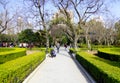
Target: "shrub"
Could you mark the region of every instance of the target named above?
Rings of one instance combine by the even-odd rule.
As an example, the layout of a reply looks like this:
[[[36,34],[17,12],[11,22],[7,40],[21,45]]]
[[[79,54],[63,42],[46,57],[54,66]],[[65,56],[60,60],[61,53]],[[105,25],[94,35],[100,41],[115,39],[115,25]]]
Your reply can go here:
[[[0,50],[0,52],[12,51],[16,49],[12,48],[7,48],[1,47]]]
[[[47,49],[45,48],[32,48],[32,50],[34,50],[45,51]],[[29,51],[29,48],[28,49]]]
[[[32,50],[44,51],[46,51],[46,48],[32,48]],[[48,52],[52,51],[50,50],[54,48],[48,48],[48,49],[47,53]]]
[[[76,51],[72,48],[70,48],[69,51],[70,53],[74,53]]]
[[[87,52],[78,52],[76,56],[76,58],[83,66],[95,79],[98,83],[120,83],[120,70],[119,66],[115,66],[115,65],[119,65],[120,63],[114,62],[100,58],[94,55],[86,53]],[[112,63],[112,65],[110,64],[107,63]]]
[[[0,52],[0,63],[2,63],[15,59],[19,57],[21,57],[26,55],[26,49],[24,48],[13,48],[15,49],[10,51]],[[8,50],[8,48],[6,49]]]
[[[82,51],[86,51],[88,49],[86,48],[81,48],[73,49],[75,48],[70,48],[69,51],[70,53],[74,53]]]
[[[120,61],[120,48],[100,48],[102,49],[98,49],[98,56],[102,58],[108,59],[112,61]]]
[[[0,83],[22,83],[22,82],[26,76],[34,70],[45,58],[45,52],[38,52],[25,56],[21,57],[11,61],[9,61],[1,65],[0,66]]]

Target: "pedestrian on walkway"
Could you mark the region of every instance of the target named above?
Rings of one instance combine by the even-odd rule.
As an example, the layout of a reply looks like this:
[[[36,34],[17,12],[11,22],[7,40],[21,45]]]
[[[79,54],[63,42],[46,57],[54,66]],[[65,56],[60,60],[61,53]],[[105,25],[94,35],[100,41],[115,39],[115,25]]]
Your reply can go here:
[[[58,43],[56,44],[57,52],[58,54],[59,52],[60,44]]]
[[[67,44],[64,44],[65,50],[67,49]]]

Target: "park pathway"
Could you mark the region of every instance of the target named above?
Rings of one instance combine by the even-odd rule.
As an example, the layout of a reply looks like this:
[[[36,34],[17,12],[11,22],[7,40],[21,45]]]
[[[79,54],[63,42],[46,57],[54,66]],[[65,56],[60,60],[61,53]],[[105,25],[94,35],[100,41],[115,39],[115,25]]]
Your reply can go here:
[[[90,74],[87,74],[83,68],[78,63],[75,59],[71,58],[71,57],[66,50],[62,47],[61,46],[60,51],[55,58],[48,57],[48,55],[45,60],[46,61],[44,61],[35,69],[36,70],[32,72],[34,73],[32,73],[25,79],[23,83],[95,83],[93,79],[88,75]]]

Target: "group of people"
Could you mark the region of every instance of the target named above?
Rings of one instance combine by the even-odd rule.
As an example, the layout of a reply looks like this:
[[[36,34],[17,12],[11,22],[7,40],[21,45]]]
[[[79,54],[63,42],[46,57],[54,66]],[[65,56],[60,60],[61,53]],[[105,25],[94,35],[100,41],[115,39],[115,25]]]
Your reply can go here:
[[[50,53],[51,55],[51,57],[56,57],[56,53],[54,49],[52,49]],[[60,44],[58,43],[56,44],[57,52],[58,54],[59,52]]]
[[[56,57],[56,53],[54,49],[52,49],[50,53],[51,55],[51,57]],[[58,42],[56,45],[57,53],[59,53],[60,45]],[[65,50],[67,49],[67,44],[64,44]]]

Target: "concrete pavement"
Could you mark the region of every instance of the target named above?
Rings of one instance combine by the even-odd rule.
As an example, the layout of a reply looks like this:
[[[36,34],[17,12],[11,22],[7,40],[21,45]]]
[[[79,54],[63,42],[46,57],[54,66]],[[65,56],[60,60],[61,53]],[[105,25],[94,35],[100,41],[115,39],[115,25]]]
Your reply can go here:
[[[52,58],[47,56],[45,61],[44,61],[35,69],[36,70],[32,72],[23,82],[24,83],[95,83],[95,82],[84,69],[76,60],[71,58],[71,57],[65,49],[66,48],[61,47],[60,50],[60,51],[55,58]]]

